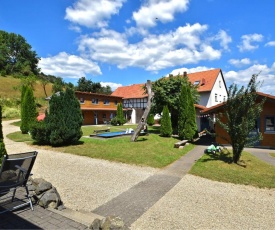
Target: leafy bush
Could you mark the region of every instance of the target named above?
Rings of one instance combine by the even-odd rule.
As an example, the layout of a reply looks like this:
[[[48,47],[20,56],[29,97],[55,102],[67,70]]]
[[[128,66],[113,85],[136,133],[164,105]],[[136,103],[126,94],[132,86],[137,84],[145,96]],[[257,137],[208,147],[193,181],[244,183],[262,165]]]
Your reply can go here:
[[[35,121],[31,126],[30,131],[32,138],[40,144],[48,144],[48,137],[49,135],[46,128],[46,124],[45,121]]]
[[[3,107],[3,113],[2,117],[5,118],[16,118],[20,117],[20,112],[19,108],[15,108]]]
[[[115,116],[112,120],[111,118],[111,125],[116,126],[118,123],[118,121],[116,117]]]
[[[148,117],[147,122],[148,125],[150,126],[154,125],[155,121],[154,119],[154,115],[152,114],[151,113]]]

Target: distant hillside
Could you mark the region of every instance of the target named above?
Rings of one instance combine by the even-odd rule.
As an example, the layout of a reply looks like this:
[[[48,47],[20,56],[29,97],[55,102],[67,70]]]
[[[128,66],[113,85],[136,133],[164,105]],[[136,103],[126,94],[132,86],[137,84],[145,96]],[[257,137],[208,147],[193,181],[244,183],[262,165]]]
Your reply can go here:
[[[19,90],[20,89],[15,90],[16,87],[17,89],[20,85],[20,79],[11,77],[4,77],[0,76],[0,97],[5,98],[20,98],[21,94]],[[35,86],[34,95],[37,98],[45,98],[45,94],[42,86],[41,83],[37,82]],[[46,91],[48,96],[50,96],[52,93],[52,84],[50,83],[46,85]]]

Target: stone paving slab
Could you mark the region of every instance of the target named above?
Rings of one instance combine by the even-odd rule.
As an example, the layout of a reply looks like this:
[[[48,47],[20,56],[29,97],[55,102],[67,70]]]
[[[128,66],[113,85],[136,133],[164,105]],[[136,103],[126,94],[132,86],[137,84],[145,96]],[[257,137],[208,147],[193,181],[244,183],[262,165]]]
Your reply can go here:
[[[150,208],[169,191],[174,187],[191,168],[195,162],[197,160],[202,156],[204,152],[205,146],[196,146],[194,149],[182,157],[177,161],[166,167],[165,169],[141,182],[131,188],[110,201],[103,205],[93,210],[93,212],[102,216],[108,216],[113,215],[118,216],[123,219],[123,220],[128,227],[140,217],[144,213]]]
[[[14,211],[10,211],[0,214],[0,229],[88,229],[87,225],[82,224],[55,212],[53,212],[48,209],[43,208],[38,205],[34,205],[34,211],[32,211],[29,205],[28,205]],[[2,211],[4,206],[5,207],[13,205],[9,200],[0,200],[0,211]],[[22,198],[22,189],[18,189],[16,193],[16,197]]]

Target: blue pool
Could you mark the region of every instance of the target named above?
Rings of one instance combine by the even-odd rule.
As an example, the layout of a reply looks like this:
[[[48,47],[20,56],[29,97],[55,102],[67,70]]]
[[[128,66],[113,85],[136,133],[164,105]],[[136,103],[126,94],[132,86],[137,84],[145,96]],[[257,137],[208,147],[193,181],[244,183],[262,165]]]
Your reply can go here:
[[[131,135],[135,132],[127,133],[126,134],[126,129],[125,131],[111,132],[107,132],[99,134],[96,135],[96,137],[108,138],[127,135]]]

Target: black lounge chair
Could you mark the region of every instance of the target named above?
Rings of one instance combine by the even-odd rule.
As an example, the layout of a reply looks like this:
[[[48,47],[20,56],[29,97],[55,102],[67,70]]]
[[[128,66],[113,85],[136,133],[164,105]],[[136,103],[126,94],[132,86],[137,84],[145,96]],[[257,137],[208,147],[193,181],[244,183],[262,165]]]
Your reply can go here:
[[[0,203],[0,214],[8,211],[12,211],[27,205],[31,205],[30,206],[33,211],[33,207],[30,195],[27,186],[27,182],[29,177],[37,155],[37,151],[32,151],[34,152],[29,152],[16,154],[6,155],[3,157],[1,169],[0,174],[0,201],[4,200],[6,201]],[[15,198],[16,189],[20,187],[24,187],[26,194],[24,199]],[[12,192],[12,196],[8,196],[10,192]],[[10,202],[8,203],[9,198],[12,198]],[[13,205],[6,205],[10,203]],[[3,203],[3,207],[2,204]]]

